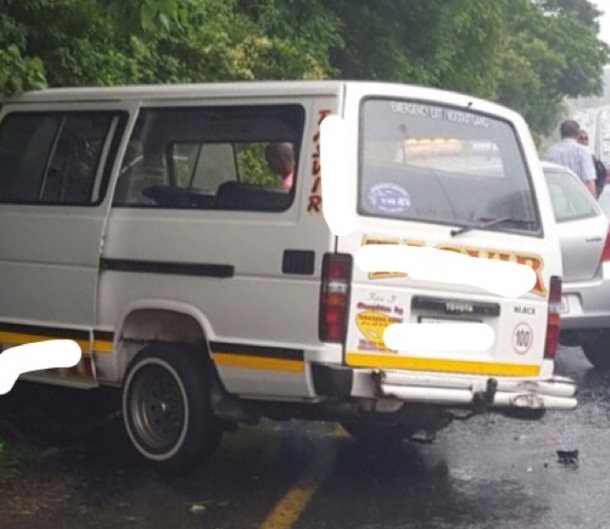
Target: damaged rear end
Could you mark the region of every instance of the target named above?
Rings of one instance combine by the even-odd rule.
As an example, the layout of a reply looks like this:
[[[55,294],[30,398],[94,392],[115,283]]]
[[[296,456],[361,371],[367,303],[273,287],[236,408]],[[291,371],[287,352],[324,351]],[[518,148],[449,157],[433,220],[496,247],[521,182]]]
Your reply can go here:
[[[343,207],[349,219],[349,229],[342,228],[336,239],[336,253],[328,255],[322,290],[321,339],[344,344],[344,367],[353,373],[351,396],[376,403],[370,409],[409,414],[408,410],[486,410],[526,417],[537,417],[547,409],[570,410],[576,406],[576,386],[571,379],[553,374],[558,340],[561,297],[561,256],[548,192],[530,133],[521,117],[502,107],[456,94],[410,87],[380,87],[376,96],[366,87],[351,87],[346,95],[343,144],[359,155],[330,165],[345,168],[346,178],[358,183],[343,190],[351,197],[342,203],[330,193],[324,208]],[[398,245],[413,249],[434,249],[474,259],[518,264],[533,270],[531,287],[516,295],[503,295],[479,282],[451,282],[455,270],[438,268],[436,278],[416,276],[390,260],[383,268],[365,270],[359,265],[358,252],[367,245]],[[388,347],[386,330],[392,326],[435,325],[439,333],[451,333],[455,323],[485,326],[494,337],[485,347],[472,347],[456,341],[454,348],[423,347],[406,336],[400,347]],[[322,148],[332,149],[332,141],[322,136]],[[503,275],[497,275],[498,285],[510,280]],[[323,180],[334,176],[325,172]]]

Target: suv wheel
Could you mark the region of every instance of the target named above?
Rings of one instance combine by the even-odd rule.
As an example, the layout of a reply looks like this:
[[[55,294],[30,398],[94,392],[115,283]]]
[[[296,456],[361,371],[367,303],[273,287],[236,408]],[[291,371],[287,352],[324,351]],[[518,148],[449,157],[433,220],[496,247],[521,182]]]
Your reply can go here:
[[[125,427],[132,444],[140,455],[157,470],[164,473],[183,473],[203,462],[214,452],[220,442],[222,431],[219,420],[213,414],[209,399],[209,366],[202,352],[171,344],[154,344],[146,347],[138,353],[129,366],[124,382],[122,396],[122,410]]]
[[[610,333],[607,329],[600,333],[598,337],[593,340],[585,342],[582,347],[585,355],[589,362],[596,368],[600,370],[610,370]]]

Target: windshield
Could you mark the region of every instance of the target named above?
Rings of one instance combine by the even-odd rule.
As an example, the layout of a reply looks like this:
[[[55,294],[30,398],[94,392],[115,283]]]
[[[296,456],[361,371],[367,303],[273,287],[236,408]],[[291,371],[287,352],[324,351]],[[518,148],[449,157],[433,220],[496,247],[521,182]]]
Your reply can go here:
[[[368,99],[363,104],[361,127],[362,144],[359,193],[359,213],[365,215],[464,226],[480,224],[482,220],[502,218],[515,219],[520,222],[505,222],[493,224],[490,229],[501,231],[538,231],[540,227],[535,205],[533,192],[524,160],[513,129],[507,122],[469,111],[438,105],[416,103],[404,100]]]

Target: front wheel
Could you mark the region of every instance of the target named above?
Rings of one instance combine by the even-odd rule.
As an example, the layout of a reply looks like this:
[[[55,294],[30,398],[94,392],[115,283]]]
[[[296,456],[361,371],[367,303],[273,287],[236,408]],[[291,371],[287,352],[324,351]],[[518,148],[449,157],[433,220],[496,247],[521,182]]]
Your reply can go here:
[[[594,367],[600,370],[610,370],[610,332],[607,330],[602,331],[598,337],[593,340],[585,342],[582,347],[586,358]]]
[[[130,440],[139,454],[158,471],[165,473],[183,473],[194,468],[212,454],[219,444],[222,431],[218,419],[214,416],[209,399],[209,365],[201,352],[170,344],[154,344],[146,347],[138,353],[131,363],[124,381],[122,397],[122,409],[125,427]]]

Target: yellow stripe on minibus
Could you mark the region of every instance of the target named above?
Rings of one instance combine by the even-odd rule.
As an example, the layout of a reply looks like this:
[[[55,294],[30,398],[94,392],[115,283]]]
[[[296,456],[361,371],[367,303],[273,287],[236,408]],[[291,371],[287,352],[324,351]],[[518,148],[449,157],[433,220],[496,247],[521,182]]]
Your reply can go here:
[[[300,360],[285,359],[235,354],[220,352],[213,352],[213,358],[216,363],[221,366],[269,370],[295,372],[302,372],[304,369],[304,362]]]
[[[93,350],[98,353],[113,353],[113,342],[105,340],[93,340]]]
[[[36,342],[57,339],[67,339],[64,337],[58,337],[50,335],[43,335],[11,332],[5,331],[0,331],[0,343],[3,343],[15,345],[19,345]],[[77,342],[81,348],[83,356],[89,356],[89,342],[85,340],[80,340],[71,338],[67,338]]]
[[[516,364],[440,359],[423,358],[369,354],[354,352],[347,352],[347,364],[356,367],[391,368],[413,370],[488,375],[521,377],[538,375],[540,371],[540,366],[536,364]]]

